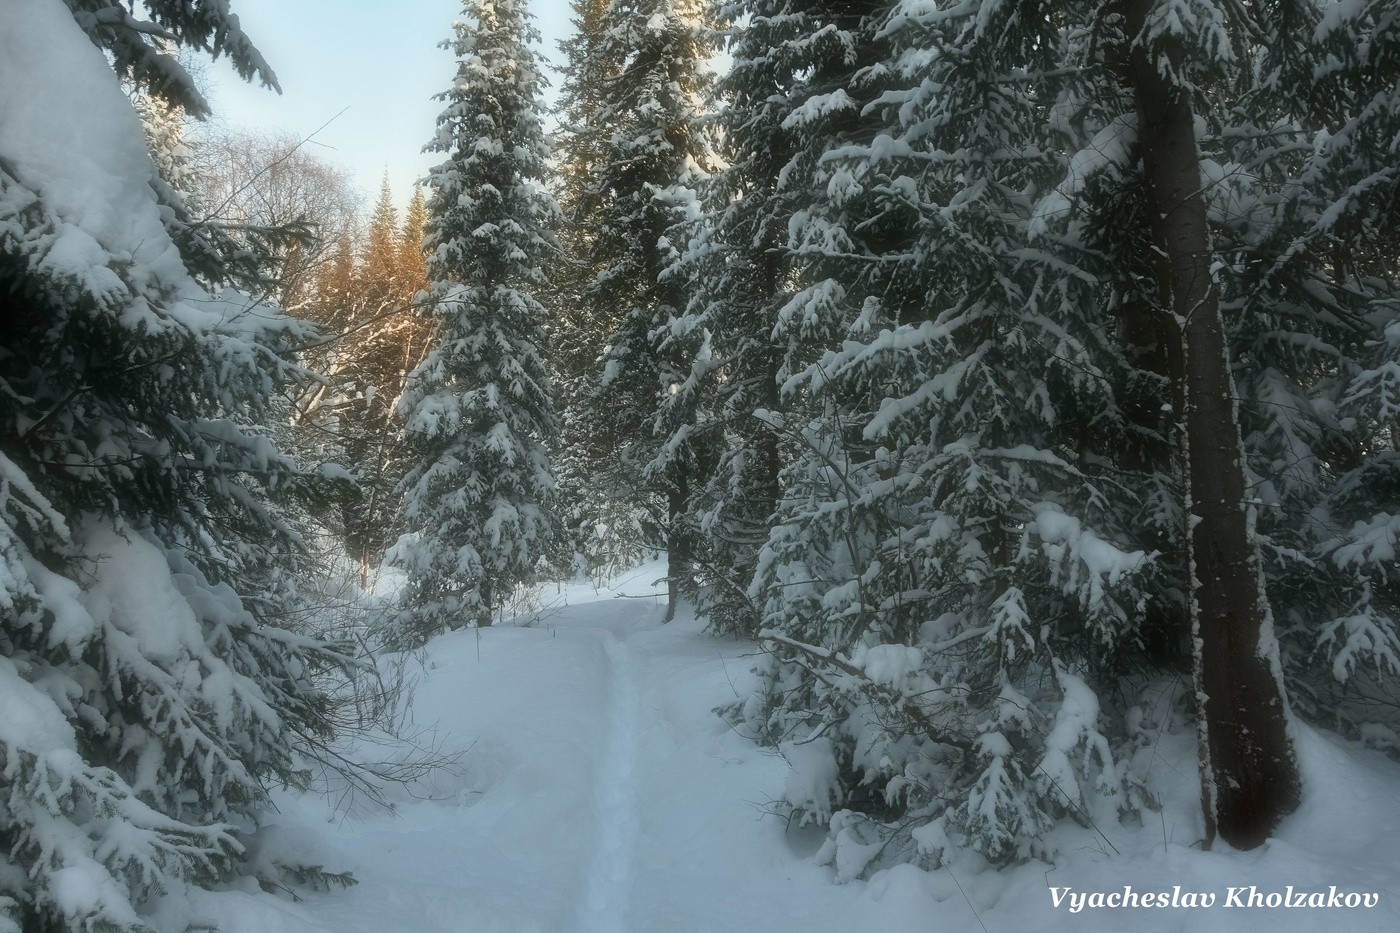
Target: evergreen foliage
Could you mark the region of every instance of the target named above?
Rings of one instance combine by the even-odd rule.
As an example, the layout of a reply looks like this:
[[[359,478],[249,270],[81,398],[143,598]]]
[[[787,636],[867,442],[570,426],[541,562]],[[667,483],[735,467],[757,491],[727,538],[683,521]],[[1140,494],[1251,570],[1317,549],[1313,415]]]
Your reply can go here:
[[[563,532],[558,543],[559,563],[568,565],[576,577],[607,575],[642,558],[647,542],[656,543],[644,530],[651,524],[648,512],[630,497],[614,495],[615,485],[603,481],[616,464],[617,438],[597,430],[594,415],[600,408],[598,381],[615,316],[614,308],[587,298],[604,256],[594,249],[603,202],[593,176],[603,158],[610,129],[596,119],[606,88],[615,80],[622,63],[599,53],[603,17],[610,0],[574,0],[572,25],[576,33],[559,44],[565,58],[562,83],[555,112],[559,127],[556,138],[556,167],[551,180],[561,209],[560,258],[551,270],[550,294],[555,316],[552,322],[550,365],[560,423],[559,436],[552,457],[559,483],[558,511]]]
[[[174,59],[122,5],[21,1],[0,12],[0,86],[24,88],[38,100],[8,111],[0,151],[0,292],[6,300],[0,348],[0,737],[0,928],[28,931],[151,930],[145,916],[160,896],[238,872],[244,832],[254,827],[269,784],[306,781],[294,748],[300,737],[324,738],[327,702],[311,682],[317,668],[343,661],[329,646],[293,635],[277,623],[295,593],[301,508],[327,495],[321,471],[304,469],[277,448],[268,428],[283,388],[305,376],[292,359],[310,329],[220,283],[237,275],[195,230],[150,156],[140,123],[111,68],[150,84],[166,99],[189,105],[198,98]],[[147,9],[170,41],[229,53],[242,71],[267,71],[223,6],[150,3]],[[72,122],[52,122],[50,101],[61,101]]]
[[[778,473],[802,443],[784,429],[783,413],[793,404],[793,393],[779,391],[837,339],[862,305],[847,292],[864,266],[839,260],[794,238],[811,233],[810,217],[826,199],[832,177],[822,155],[839,140],[862,138],[874,124],[851,94],[871,96],[870,65],[877,60],[870,5],[779,1],[725,5],[721,16],[735,24],[729,32],[732,67],[719,86],[723,170],[705,187],[708,211],[669,276],[693,282],[678,332],[706,335],[703,341],[692,341],[689,374],[667,407],[703,412],[705,431],[693,441],[720,451],[685,517],[705,546],[698,558],[699,599],[714,631],[756,632],[760,613],[749,591],[760,548],[770,530],[781,487]],[[864,242],[857,223],[840,235]]]
[[[384,640],[412,648],[447,628],[490,624],[516,589],[552,569],[591,574],[666,549],[672,615],[685,589],[715,632],[758,638],[755,689],[723,712],[783,753],[793,770],[783,807],[828,831],[818,858],[846,882],[899,860],[935,867],[970,852],[996,866],[1054,856],[1046,835],[1062,819],[1100,825],[1156,807],[1144,752],[1166,728],[1142,698],[1180,694],[1198,719],[1205,834],[1244,848],[1263,842],[1300,793],[1288,726],[1294,713],[1356,732],[1399,708],[1400,249],[1400,11],[1383,2],[1164,0],[1011,4],[990,0],[575,0],[555,171],[542,126],[542,69],[525,0],[467,0],[449,43],[458,68],[429,150],[445,155],[400,222],[386,181],[362,239],[335,187],[291,151],[254,187],[191,156],[183,121],[208,109],[174,54],[180,47],[228,56],[243,77],[276,80],[223,3],[15,0],[0,9],[0,90],[19,81],[77,107],[71,131],[12,107],[0,149],[0,709],[0,931],[147,930],[160,897],[243,873],[267,887],[346,884],[348,877],[245,853],[270,782],[301,785],[335,718],[312,678],[345,657],[278,624],[297,596],[305,513],[333,527],[367,578],[386,548],[408,577]],[[289,396],[299,449],[351,467],[307,469],[278,444]],[[732,69],[715,85],[707,69],[724,23]],[[332,193],[331,219],[315,229],[314,191]],[[320,327],[283,317],[267,294]]]
[[[806,156],[828,197],[814,199],[797,220],[789,246],[804,271],[798,300],[844,329],[831,348],[793,374],[785,386],[795,410],[774,423],[795,435],[798,453],[785,475],[785,496],[754,582],[775,656],[763,706],[749,708],[751,723],[778,739],[822,731],[847,776],[841,826],[851,844],[894,833],[889,850],[939,863],[949,845],[969,845],[996,862],[1042,854],[1037,839],[1064,811],[1113,814],[1133,803],[1103,735],[1085,669],[1112,669],[1111,654],[1134,639],[1150,563],[1136,524],[1149,486],[1108,467],[1128,431],[1114,391],[1128,367],[1096,308],[1103,299],[1051,255],[1028,248],[1036,191],[1050,190],[1061,168],[1047,116],[1065,80],[1048,80],[1059,45],[1048,22],[1019,23],[1013,10],[902,15],[863,26],[877,41],[845,43],[866,49],[888,43],[890,64],[868,63],[849,83],[858,89],[897,73],[909,83],[887,88],[864,108],[866,131],[853,137],[849,121],[828,127],[827,149]],[[930,31],[950,54],[920,59]],[[822,115],[835,107],[828,96],[802,112]]]
[[[1276,22],[1253,22],[1268,39],[1250,63],[1254,80],[1210,148],[1219,182],[1211,200],[1212,214],[1221,220],[1217,248],[1225,263],[1221,297],[1231,319],[1242,427],[1258,514],[1258,532],[1295,707],[1323,720],[1354,720],[1358,712],[1338,694],[1341,686],[1400,671],[1392,565],[1373,545],[1396,511],[1396,442],[1393,399],[1397,299],[1394,260],[1378,260],[1387,250],[1394,255],[1398,185],[1390,162],[1400,130],[1400,102],[1395,83],[1400,67],[1400,15],[1372,4],[1344,10],[1297,2]]]
[[[214,59],[226,56],[240,77],[272,89],[280,89],[275,74],[240,26],[238,18],[230,13],[227,3],[191,3],[186,0],[142,0],[140,19],[133,5],[116,0],[65,0],[76,22],[96,47],[105,50],[119,78],[149,92],[199,119],[210,115],[209,105],[172,49],[183,48],[208,54]]]
[[[1122,61],[1143,37],[1088,5],[1062,5],[1044,18],[1004,4],[903,4],[874,16],[848,50],[884,50],[843,86],[867,90],[844,121],[819,122],[847,106],[834,92],[783,120],[782,128],[814,133],[778,176],[784,185],[810,171],[821,183],[788,221],[784,281],[801,300],[788,304],[832,328],[805,345],[822,349],[783,382],[782,412],[765,418],[790,444],[781,504],[753,583],[771,652],[756,696],[732,711],[774,742],[821,736],[844,776],[837,805],[790,801],[832,827],[827,857],[859,875],[861,851],[937,862],[965,846],[999,863],[1045,854],[1040,839],[1057,818],[1110,819],[1153,803],[1126,754],[1151,736],[1152,723],[1124,717],[1144,678],[1191,669],[1183,451],[1179,340],[1151,241],[1133,92]],[[1348,417],[1343,398],[1380,406],[1393,285],[1345,257],[1395,209],[1378,141],[1395,139],[1393,88],[1369,79],[1393,64],[1394,21],[1374,8],[1327,12],[1302,2],[1274,26],[1201,2],[1185,53],[1159,56],[1224,103],[1206,116],[1200,167],[1249,473],[1265,587],[1279,611],[1286,667],[1316,697],[1363,668],[1368,682],[1395,670],[1395,630],[1368,543],[1386,525],[1390,432],[1374,417]],[[1322,66],[1343,30],[1360,51],[1347,67]],[[1143,36],[1176,22],[1154,5]],[[753,6],[752,28],[765,28],[767,7]],[[1364,475],[1380,483],[1353,500]],[[1244,36],[1274,36],[1252,52]],[[720,276],[746,267],[726,256]],[[711,317],[714,346],[728,339]]]
[[[703,451],[690,441],[698,412],[680,390],[690,377],[689,360],[703,343],[703,335],[685,327],[686,281],[664,275],[682,244],[669,240],[678,223],[691,217],[695,186],[713,167],[712,144],[702,118],[711,79],[703,66],[712,53],[711,14],[704,3],[663,0],[622,0],[599,7],[581,6],[581,27],[592,30],[565,48],[571,58],[565,86],[568,106],[594,108],[586,126],[576,130],[564,146],[570,228],[583,277],[580,299],[583,319],[604,334],[601,381],[588,386],[581,418],[594,438],[586,467],[599,471],[590,478],[603,495],[632,502],[647,514],[653,546],[664,545],[671,559],[672,611],[675,587],[688,578],[694,533],[685,521],[691,487],[707,470]],[[581,525],[601,524],[581,503]],[[591,354],[586,350],[575,357],[583,364]]]
[[[427,227],[429,297],[423,308],[435,322],[429,354],[411,375],[399,405],[405,441],[415,463],[404,480],[403,523],[409,533],[395,549],[408,577],[396,641],[418,643],[440,631],[472,623],[484,626],[517,585],[533,579],[538,564],[547,557],[556,522],[552,510],[554,484],[546,448],[556,429],[542,349],[548,313],[534,295],[544,286],[544,265],[556,251],[557,206],[544,187],[548,148],[541,129],[539,95],[543,80],[535,50],[537,34],[523,5],[512,0],[473,0],[465,5],[450,47],[458,57],[458,71],[430,149],[449,156],[430,176]]]

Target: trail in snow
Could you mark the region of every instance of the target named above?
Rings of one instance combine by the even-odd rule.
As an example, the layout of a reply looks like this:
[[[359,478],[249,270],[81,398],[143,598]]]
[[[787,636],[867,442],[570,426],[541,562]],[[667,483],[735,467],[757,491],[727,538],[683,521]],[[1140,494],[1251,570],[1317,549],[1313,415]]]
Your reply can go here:
[[[637,757],[637,688],[627,647],[615,634],[601,630],[610,676],[607,709],[610,724],[607,743],[597,772],[597,843],[588,870],[578,927],[580,933],[624,933],[628,930],[629,910],[639,832]]]
[[[662,602],[613,596],[645,594],[662,572],[654,565],[602,592],[578,585],[540,594],[556,604],[530,626],[448,633],[428,646],[412,706],[422,742],[459,759],[459,770],[435,772],[406,787],[390,786],[394,812],[358,811],[348,818],[316,795],[279,794],[280,823],[254,841],[262,856],[352,871],[361,884],[346,891],[275,897],[249,883],[239,890],[192,893],[187,908],[164,906],[152,925],[161,933],[217,924],[220,933],[879,933],[926,933],[930,930],[1185,933],[1306,933],[1323,921],[1351,932],[1400,930],[1399,811],[1394,805],[1400,774],[1390,760],[1309,731],[1300,750],[1310,785],[1338,790],[1314,796],[1266,847],[1250,854],[1196,851],[1199,787],[1194,778],[1194,732],[1184,729],[1156,752],[1170,772],[1162,781],[1161,829],[1105,826],[1121,855],[1110,856],[1089,832],[1069,823],[1055,832],[1062,856],[1052,870],[1038,862],[996,873],[970,859],[931,873],[907,864],[843,886],[812,858],[825,833],[774,818],[769,811],[789,772],[786,761],[727,726],[712,711],[742,695],[754,645],[710,637],[690,610],[661,626]],[[1382,892],[1383,902],[1373,911],[1171,910],[1070,912],[1052,905],[1048,884],[1088,891],[1182,889],[1224,891],[1224,885],[1258,884],[1266,892],[1284,884]],[[374,761],[403,753],[366,742],[355,753]]]

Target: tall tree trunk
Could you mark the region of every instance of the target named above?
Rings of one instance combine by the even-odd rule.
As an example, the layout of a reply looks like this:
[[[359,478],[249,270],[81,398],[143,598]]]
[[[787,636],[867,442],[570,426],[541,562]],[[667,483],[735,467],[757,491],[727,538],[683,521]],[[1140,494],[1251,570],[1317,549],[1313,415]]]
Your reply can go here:
[[[362,590],[369,591],[371,571],[377,559],[383,555],[379,551],[379,546],[384,537],[379,526],[384,522],[379,514],[380,506],[381,488],[385,480],[386,466],[386,448],[392,429],[387,422],[380,428],[381,434],[375,461],[375,473],[368,500],[364,505],[364,512],[360,520],[363,528],[358,536],[357,556],[360,566],[360,585]]]
[[[681,593],[680,581],[691,572],[693,558],[689,537],[684,520],[689,498],[689,481],[688,466],[679,463],[673,467],[673,481],[668,490],[668,574],[668,600],[664,622],[671,622],[676,614]]]
[[[1129,73],[1137,103],[1147,214],[1158,256],[1158,283],[1161,300],[1176,321],[1180,340],[1179,371],[1173,374],[1185,403],[1182,449],[1189,493],[1188,554],[1204,809],[1208,846],[1216,832],[1232,846],[1247,849],[1261,844],[1299,800],[1300,782],[1287,727],[1286,700],[1273,644],[1272,617],[1263,588],[1261,566],[1245,501],[1244,459],[1223,322],[1211,273],[1212,253],[1190,97],[1164,79],[1148,50],[1138,41],[1129,55]],[[1128,0],[1128,36],[1137,37],[1154,0]]]
[[[478,588],[481,600],[481,604],[477,611],[476,623],[478,627],[490,627],[493,621],[493,617],[495,597],[493,583],[488,579],[483,579],[480,583]]]

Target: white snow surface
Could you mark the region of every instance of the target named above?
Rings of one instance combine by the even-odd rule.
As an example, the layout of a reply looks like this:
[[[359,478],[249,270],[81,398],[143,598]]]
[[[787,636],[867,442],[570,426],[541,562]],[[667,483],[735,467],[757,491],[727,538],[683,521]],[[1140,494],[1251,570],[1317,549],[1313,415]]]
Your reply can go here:
[[[160,220],[159,209],[144,181],[155,174],[138,117],[115,80],[103,55],[79,29],[68,6],[58,0],[6,0],[0,4],[0,118],[0,157],[32,191],[37,192],[61,223],[43,261],[54,273],[93,277],[94,291],[123,289],[105,262],[110,254],[129,260],[134,274],[145,271],[164,284],[182,284],[186,278],[182,262]]]
[[[211,295],[191,277],[164,224],[151,184],[157,177],[140,120],[102,53],[75,22],[73,12],[63,0],[0,0],[0,165],[19,183],[3,195],[12,202],[0,215],[39,207],[47,225],[30,246],[32,271],[44,279],[77,285],[117,313],[120,326],[157,332],[176,327],[218,338],[217,355],[239,366],[271,327],[281,326],[272,310],[231,288]],[[205,431],[217,429],[215,423],[205,423]]]
[[[167,903],[157,918],[162,929],[179,930],[192,921],[216,921],[223,933],[750,933],[910,933],[939,930],[999,933],[1137,931],[1391,931],[1400,928],[1400,767],[1379,754],[1304,727],[1298,730],[1308,799],[1263,849],[1201,851],[1193,728],[1185,722],[1164,743],[1139,751],[1165,806],[1136,827],[1099,820],[1098,831],[1066,821],[1053,835],[1060,854],[1056,866],[1036,862],[999,872],[965,855],[933,873],[905,865],[837,885],[838,870],[854,876],[862,865],[819,866],[815,857],[826,831],[768,813],[789,785],[811,783],[812,761],[795,770],[776,750],[761,748],[711,712],[745,691],[753,644],[707,636],[692,612],[662,626],[661,567],[652,564],[597,590],[582,584],[541,590],[543,609],[531,624],[452,632],[427,645],[413,707],[417,726],[431,729],[444,750],[461,752],[463,769],[397,793],[395,811],[341,813],[319,796],[279,796],[277,824],[259,836],[360,879],[351,890],[286,897],[262,893],[250,882],[238,890],[193,893],[188,904]],[[1375,908],[1224,908],[1228,888],[1254,885],[1261,891],[1378,892]],[[1147,891],[1216,892],[1213,908],[1072,909],[1068,894],[1055,907],[1051,888],[1110,893]],[[823,738],[801,747],[807,759],[830,754]]]

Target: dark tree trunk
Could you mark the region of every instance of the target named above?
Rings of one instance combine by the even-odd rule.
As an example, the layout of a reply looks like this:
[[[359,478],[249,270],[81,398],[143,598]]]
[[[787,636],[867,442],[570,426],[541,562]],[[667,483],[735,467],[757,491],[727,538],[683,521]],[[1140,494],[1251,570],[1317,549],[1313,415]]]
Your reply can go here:
[[[754,511],[760,518],[762,532],[752,559],[750,569],[757,567],[757,551],[766,541],[781,494],[781,472],[782,462],[778,432],[767,423],[760,425],[757,441],[759,468],[759,482],[757,492],[760,504]],[[776,350],[771,350],[763,370],[764,388],[764,405],[768,411],[777,414],[783,411],[779,388],[780,378],[781,356]]]
[[[758,426],[758,450],[760,481],[758,492],[762,504],[756,511],[762,515],[764,533],[758,547],[766,541],[781,494],[780,476],[782,463],[778,433],[767,423]],[[757,260],[762,270],[760,295],[763,302],[770,302],[781,293],[783,279],[788,270],[788,264],[774,234],[769,230],[763,238],[762,255]],[[762,402],[767,411],[776,414],[783,411],[780,388],[784,354],[781,346],[768,342],[762,350],[761,377],[763,381]],[[770,332],[777,318],[774,314],[767,322]],[[751,566],[757,566],[757,547]],[[777,190],[777,182],[774,178],[773,191]]]
[[[675,618],[681,593],[681,580],[691,572],[693,557],[684,518],[689,500],[689,477],[684,465],[678,465],[674,471],[674,480],[668,491],[668,571],[667,575],[668,595],[666,613],[663,621],[668,623]]]
[[[490,580],[484,580],[479,584],[478,591],[482,602],[478,609],[476,622],[478,627],[490,627],[493,621],[494,605],[494,588]]]
[[[1185,405],[1182,446],[1192,528],[1188,533],[1195,674],[1200,707],[1203,798],[1208,845],[1217,831],[1230,845],[1247,850],[1264,842],[1278,823],[1299,802],[1300,782],[1287,729],[1285,696],[1275,665],[1260,653],[1265,639],[1272,641],[1271,621],[1246,505],[1243,454],[1222,317],[1210,270],[1212,256],[1190,98],[1168,83],[1140,44],[1130,52],[1129,73],[1137,104],[1147,215],[1158,256],[1158,285],[1162,303],[1177,323],[1181,354],[1170,354],[1179,371],[1172,374]],[[1153,0],[1128,0],[1128,36],[1137,36]]]

